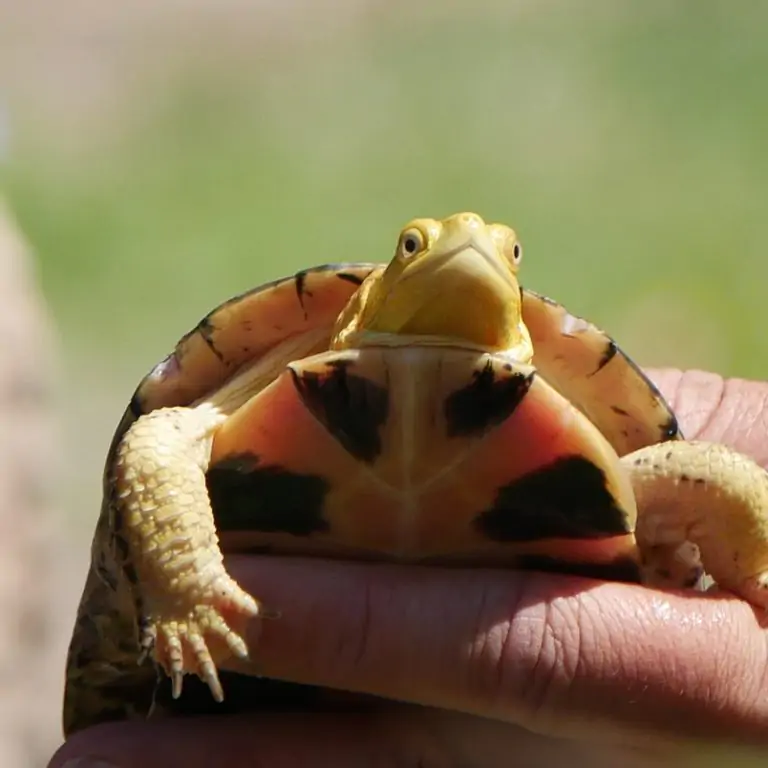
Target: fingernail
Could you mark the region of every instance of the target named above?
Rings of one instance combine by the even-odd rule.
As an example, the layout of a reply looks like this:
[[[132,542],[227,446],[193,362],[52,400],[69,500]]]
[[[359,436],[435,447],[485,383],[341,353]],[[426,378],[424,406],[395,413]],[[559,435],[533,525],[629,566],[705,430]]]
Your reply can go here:
[[[85,756],[71,759],[66,761],[60,768],[120,768],[113,763],[105,761],[99,758]]]

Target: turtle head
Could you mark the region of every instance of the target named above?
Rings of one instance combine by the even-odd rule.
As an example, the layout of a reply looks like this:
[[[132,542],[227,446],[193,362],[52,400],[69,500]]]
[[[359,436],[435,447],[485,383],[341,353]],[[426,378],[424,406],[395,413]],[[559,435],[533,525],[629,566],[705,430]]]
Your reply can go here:
[[[394,256],[386,269],[373,273],[363,284],[339,318],[332,343],[336,347],[376,344],[399,345],[413,342],[472,347],[488,351],[509,351],[518,362],[529,362],[532,354],[530,337],[522,319],[520,287],[516,275],[523,251],[514,230],[502,224],[487,224],[477,214],[464,212],[442,219],[414,219],[401,231]]]

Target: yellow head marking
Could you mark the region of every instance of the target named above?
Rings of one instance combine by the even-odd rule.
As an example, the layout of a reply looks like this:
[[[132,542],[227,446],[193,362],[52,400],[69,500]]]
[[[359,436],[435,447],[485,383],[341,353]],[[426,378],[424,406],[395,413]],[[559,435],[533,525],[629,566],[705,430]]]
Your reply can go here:
[[[366,280],[339,319],[331,346],[339,347],[372,344],[400,345],[414,342],[473,347],[490,351],[509,350],[520,362],[529,362],[532,353],[530,338],[521,316],[521,301],[517,273],[522,251],[515,232],[503,224],[487,224],[475,213],[459,213],[442,220],[414,219],[401,231],[393,259],[385,270]]]

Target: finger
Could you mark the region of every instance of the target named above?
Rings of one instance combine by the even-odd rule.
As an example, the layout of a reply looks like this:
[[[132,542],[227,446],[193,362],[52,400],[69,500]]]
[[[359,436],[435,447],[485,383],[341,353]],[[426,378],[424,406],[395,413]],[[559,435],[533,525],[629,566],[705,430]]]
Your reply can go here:
[[[514,722],[536,731],[580,738],[605,737],[607,728],[621,738],[649,730],[686,736],[703,735],[763,740],[768,738],[768,687],[766,683],[766,636],[749,605],[735,599],[664,594],[629,585],[518,572],[462,571],[286,559],[233,558],[230,567],[240,584],[283,613],[278,620],[266,621],[250,639],[258,667],[250,670],[267,676],[360,692]]]
[[[722,442],[750,455],[763,466],[768,466],[768,423],[765,416],[768,403],[768,383],[737,378],[725,379],[713,373],[695,370],[683,371],[673,369],[649,369],[645,371],[657,385],[673,407],[686,437]]]
[[[409,733],[403,723],[391,724],[364,715],[331,716],[261,715],[257,718],[241,716],[197,718],[192,728],[190,722],[175,719],[163,721],[114,723],[82,731],[70,738],[52,761],[51,766],[70,768],[68,761],[86,758],[100,761],[98,767],[149,768],[183,765],[187,768],[206,768],[213,765],[221,765],[224,757],[229,768],[261,765],[288,768],[310,766],[364,766],[374,764],[374,749],[394,749],[394,745],[405,754],[410,752],[416,766],[428,747],[418,733]]]
[[[262,765],[284,768],[362,768],[369,766],[407,767],[461,765],[467,768],[507,768],[512,753],[517,767],[559,764],[567,757],[570,768],[608,768],[622,763],[629,767],[649,764],[644,760],[636,764],[626,752],[602,748],[599,755],[585,747],[545,738],[495,721],[427,709],[394,705],[389,711],[361,714],[266,715],[195,719],[194,727],[182,720],[118,723],[99,726],[75,734],[53,758],[48,768],[87,768],[86,760],[102,761],[90,768],[164,768],[180,764],[187,768],[204,768],[221,764],[225,755],[228,768]],[[660,765],[657,755],[652,765]]]
[[[95,727],[75,734],[56,754],[47,768],[166,768],[182,764],[186,768],[206,768],[226,762],[227,768],[266,766],[284,768],[375,768],[424,768],[428,766],[461,766],[465,768],[509,768],[512,755],[514,768],[538,768],[545,765],[567,765],[572,768],[708,768],[734,763],[736,755],[708,749],[670,749],[656,744],[633,747],[625,745],[592,744],[544,737],[505,723],[444,711],[394,704],[386,711],[362,714],[312,714],[241,716],[195,719],[194,726],[182,720],[114,723]],[[748,768],[763,766],[764,758],[745,751],[739,765]]]
[[[112,723],[74,734],[54,758],[50,766],[71,768],[66,763],[76,758],[100,759],[99,768],[164,768],[175,765],[197,768],[223,764],[224,755],[229,768],[259,765],[289,768],[374,765],[376,750],[385,755],[387,750],[410,756],[413,761],[405,764],[418,765],[418,758],[426,758],[432,746],[416,728],[408,729],[406,722],[391,722],[371,716],[291,715],[247,717],[241,716],[198,718],[193,723],[179,719],[161,721]]]

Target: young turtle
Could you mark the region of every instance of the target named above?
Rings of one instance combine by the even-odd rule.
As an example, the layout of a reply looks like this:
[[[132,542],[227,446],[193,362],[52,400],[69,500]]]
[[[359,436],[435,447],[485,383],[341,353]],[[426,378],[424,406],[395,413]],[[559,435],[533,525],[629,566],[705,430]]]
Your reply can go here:
[[[68,656],[64,716],[65,734],[103,720],[147,715],[151,708],[201,712],[227,695],[227,712],[255,707],[257,679],[226,674],[222,686],[217,668],[227,657],[248,655],[243,629],[261,611],[257,598],[243,591],[224,568],[222,550],[393,560],[463,566],[487,565],[554,570],[658,585],[693,586],[701,572],[698,557],[720,585],[764,606],[768,553],[766,473],[751,461],[721,446],[683,441],[671,410],[653,385],[605,333],[548,299],[519,287],[517,275],[522,253],[515,231],[463,212],[441,221],[416,219],[402,231],[390,265],[356,264],[316,267],[229,300],[204,318],[140,384],[119,426],[107,457],[103,504],[93,543],[92,560]],[[180,698],[184,674],[196,674],[209,690],[189,679]]]

